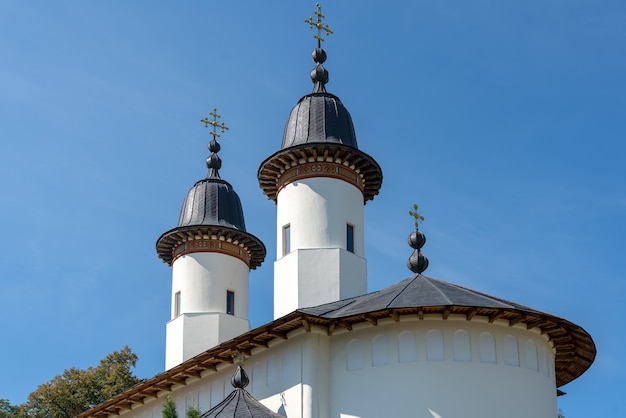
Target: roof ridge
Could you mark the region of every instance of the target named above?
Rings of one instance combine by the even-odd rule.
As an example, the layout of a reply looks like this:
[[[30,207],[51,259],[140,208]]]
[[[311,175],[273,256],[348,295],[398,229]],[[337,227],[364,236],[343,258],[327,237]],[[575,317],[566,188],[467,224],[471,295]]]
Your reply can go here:
[[[415,282],[421,274],[417,273],[412,279],[408,280],[407,284],[403,287],[401,291],[397,292],[395,296],[392,299],[386,306],[387,307],[388,307],[406,290],[411,284]],[[381,289],[374,293],[380,292],[383,290],[393,286],[393,285],[386,288],[382,289]],[[421,277],[425,277],[427,276],[423,276]],[[398,282],[401,283],[403,282]]]

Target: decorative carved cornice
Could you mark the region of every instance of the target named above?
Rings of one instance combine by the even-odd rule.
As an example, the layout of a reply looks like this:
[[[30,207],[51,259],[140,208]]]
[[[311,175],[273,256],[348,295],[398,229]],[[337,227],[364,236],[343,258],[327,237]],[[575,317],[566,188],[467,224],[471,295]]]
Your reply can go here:
[[[382,171],[380,167],[372,157],[355,148],[340,144],[324,143],[313,143],[291,147],[277,152],[265,160],[261,165],[258,171],[258,178],[260,186],[266,196],[276,202],[278,192],[286,185],[303,178],[322,177],[336,178],[347,182],[355,186],[362,192],[365,202],[374,198],[378,193],[382,184]]]
[[[241,246],[224,240],[224,236],[219,239],[194,239],[181,243],[174,248],[172,263],[176,262],[176,259],[184,255],[192,253],[207,252],[221,253],[235,257],[246,263],[247,266],[250,267],[250,261],[251,257],[247,250]]]
[[[279,186],[277,193],[288,184],[295,181],[306,178],[319,177],[327,177],[341,179],[355,186],[364,194],[363,181],[360,174],[350,167],[345,166],[341,164],[333,162],[314,162],[310,163],[299,164],[283,172],[277,179]]]

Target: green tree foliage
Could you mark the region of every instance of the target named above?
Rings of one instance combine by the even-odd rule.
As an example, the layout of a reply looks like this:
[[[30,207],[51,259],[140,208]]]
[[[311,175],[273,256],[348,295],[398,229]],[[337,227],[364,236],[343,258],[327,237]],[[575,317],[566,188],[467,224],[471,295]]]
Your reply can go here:
[[[28,402],[24,405],[28,418],[72,418],[141,382],[131,371],[131,368],[135,367],[138,358],[129,347],[125,346],[122,350],[113,352],[104,358],[97,367],[90,367],[85,370],[74,368],[67,369],[60,375],[55,376],[52,380],[39,386],[36,390],[29,395]]]
[[[565,416],[562,411],[563,410],[559,409],[558,414],[558,418],[565,418]]]
[[[176,405],[171,395],[168,395],[165,402],[164,403],[162,413],[162,418],[178,418],[178,414],[176,409]]]
[[[200,411],[195,405],[191,404],[190,404],[187,409],[186,414],[186,418],[199,418],[201,417],[201,413]]]
[[[6,399],[0,399],[0,418],[20,418],[26,416],[24,412],[22,411],[22,407],[13,405],[9,404],[11,403]]]

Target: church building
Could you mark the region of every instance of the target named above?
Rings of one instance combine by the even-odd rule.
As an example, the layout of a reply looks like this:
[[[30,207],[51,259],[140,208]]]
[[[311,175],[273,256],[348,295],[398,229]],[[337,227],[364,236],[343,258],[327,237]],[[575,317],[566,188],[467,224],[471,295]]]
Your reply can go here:
[[[274,320],[251,330],[248,317],[249,273],[266,260],[266,248],[262,241],[246,229],[242,204],[232,185],[220,177],[219,136],[227,130],[215,108],[203,121],[213,136],[207,161],[208,175],[193,185],[185,198],[177,225],[160,236],[156,245],[159,258],[172,267],[171,319],[167,324],[165,371],[80,415],[80,418],[160,418],[165,400],[171,396],[181,418],[193,406],[207,417],[369,418],[398,417],[435,418],[556,418],[559,388],[583,374],[594,361],[596,350],[592,337],[578,325],[545,312],[424,275],[429,263],[421,251],[427,239],[419,228],[420,217],[415,206],[415,230],[409,232],[407,249],[409,277],[381,290],[367,293],[367,263],[364,245],[364,207],[382,188],[383,172],[374,157],[359,149],[351,116],[339,98],[327,91],[326,51],[321,48],[322,36],[331,33],[319,6],[308,22],[316,31],[317,47],[313,52],[312,92],[301,98],[288,116],[282,141],[259,166],[258,179],[261,190],[276,207],[276,257],[274,263]]]

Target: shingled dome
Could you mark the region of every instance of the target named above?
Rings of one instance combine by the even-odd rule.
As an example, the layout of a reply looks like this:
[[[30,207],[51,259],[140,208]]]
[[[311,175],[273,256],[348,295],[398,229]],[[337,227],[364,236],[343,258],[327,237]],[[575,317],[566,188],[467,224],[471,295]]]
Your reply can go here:
[[[239,197],[230,184],[224,180],[216,178],[207,178],[197,182],[188,192],[182,207],[178,223],[178,227],[203,225],[224,226],[243,231],[246,231],[242,205]]]
[[[358,149],[355,132],[351,116],[338,97],[328,93],[314,93],[302,97],[292,110],[286,124],[281,148],[284,149],[298,145],[314,143],[324,143],[341,144]]]
[[[239,257],[253,269],[261,265],[266,255],[266,249],[262,242],[254,236],[246,232],[244,217],[240,198],[229,183],[221,178],[218,171],[221,167],[221,160],[217,154],[221,148],[219,144],[214,138],[209,144],[209,149],[212,153],[207,160],[208,174],[206,178],[196,182],[187,194],[183,203],[177,226],[163,234],[157,241],[157,253],[162,260],[171,265],[176,258],[189,252],[202,251],[221,252]],[[197,245],[188,245],[183,243],[194,240]],[[225,241],[229,244],[220,243],[216,241]]]

